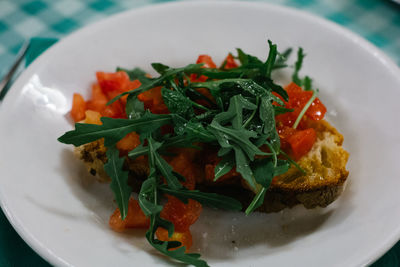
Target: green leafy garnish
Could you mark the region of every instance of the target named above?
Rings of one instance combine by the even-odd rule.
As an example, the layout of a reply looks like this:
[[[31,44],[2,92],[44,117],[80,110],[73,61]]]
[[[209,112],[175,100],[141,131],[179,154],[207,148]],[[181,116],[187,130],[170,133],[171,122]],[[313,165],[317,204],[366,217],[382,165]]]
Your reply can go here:
[[[114,195],[121,213],[121,217],[123,220],[127,216],[128,210],[128,204],[131,192],[132,192],[131,188],[128,184],[128,171],[123,170],[123,166],[125,159],[119,157],[119,150],[113,146],[108,147],[106,152],[108,161],[104,166],[104,169],[111,179],[110,187],[114,193]]]
[[[302,80],[299,76],[299,72],[302,67],[303,62],[305,55],[302,48],[300,47],[298,50],[297,56],[297,60],[295,63],[294,68],[294,72],[292,76],[292,79],[294,83],[301,87],[304,87],[305,90],[312,90],[312,80],[309,76],[305,76]]]
[[[115,144],[129,133],[132,132],[136,132],[145,135],[151,133],[164,125],[171,123],[172,119],[172,115],[154,114],[147,112],[142,117],[135,119],[115,119],[107,117],[102,117],[101,119],[102,125],[78,123],[75,124],[75,130],[69,131],[60,137],[57,141],[67,144],[72,144],[75,146],[79,146],[105,137],[105,146],[109,147]]]
[[[104,166],[106,172],[111,178],[111,187],[123,219],[127,216],[128,206],[131,189],[128,184],[128,171],[124,169],[125,156],[120,158],[116,143],[130,133],[135,132],[140,135],[141,144],[126,154],[132,160],[141,156],[147,157],[149,174],[142,184],[138,196],[138,202],[144,214],[150,218],[150,226],[146,234],[146,238],[152,246],[162,253],[184,263],[200,267],[208,266],[206,262],[200,259],[200,254],[186,253],[180,242],[174,241],[162,241],[156,238],[156,230],[161,227],[167,230],[170,238],[174,232],[174,224],[160,217],[163,208],[162,199],[165,194],[176,197],[186,204],[190,198],[210,207],[236,211],[243,209],[241,203],[233,198],[216,194],[187,189],[181,184],[186,178],[175,172],[164,156],[172,154],[171,149],[181,147],[203,148],[197,143],[203,143],[214,148],[221,159],[214,169],[215,181],[234,169],[239,173],[255,194],[254,199],[244,212],[248,214],[260,207],[273,178],[286,172],[292,164],[299,166],[280,149],[280,139],[276,129],[275,116],[294,110],[285,108],[282,99],[288,102],[288,95],[284,89],[273,81],[271,77],[273,71],[287,66],[287,59],[292,49],[279,53],[276,45],[268,40],[269,52],[265,61],[238,49],[236,58],[241,62],[239,67],[227,70],[222,67],[218,69],[204,68],[202,64],[191,64],[181,68],[173,68],[160,63],[153,63],[152,67],[161,76],[151,79],[143,70],[136,68],[129,70],[118,67],[117,71],[125,71],[131,80],[138,79],[141,83],[139,88],[120,94],[111,100],[108,105],[127,95],[126,109],[127,119],[101,118],[102,125],[75,123],[75,130],[68,131],[58,139],[60,142],[77,146],[103,139],[106,150],[107,162]],[[161,97],[170,114],[154,114],[145,109],[145,105],[136,96],[155,87],[161,87]],[[293,81],[307,89],[311,89],[311,80],[307,75],[303,80],[298,76],[305,55],[300,47],[298,51],[298,58],[294,66]],[[294,126],[295,129],[302,117],[315,98],[315,92],[310,101],[304,108]],[[192,82],[189,78],[191,74],[207,77],[204,82]],[[169,126],[174,132],[165,134],[161,127]],[[207,88],[213,98],[199,92]]]

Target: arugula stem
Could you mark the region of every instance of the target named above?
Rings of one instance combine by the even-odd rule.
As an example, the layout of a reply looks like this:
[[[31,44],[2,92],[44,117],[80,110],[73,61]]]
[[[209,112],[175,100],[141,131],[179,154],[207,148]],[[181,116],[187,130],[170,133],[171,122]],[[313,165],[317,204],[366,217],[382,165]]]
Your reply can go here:
[[[193,106],[194,106],[200,109],[207,111],[211,111],[210,109],[193,101],[191,100],[189,100]]]
[[[290,157],[290,156],[283,151],[281,149],[280,153],[287,158],[288,161],[292,164],[300,171],[305,175],[306,173],[307,175],[307,172],[291,158]]]
[[[266,142],[266,144],[272,152],[272,154],[274,162],[274,167],[278,166],[277,165],[277,153],[274,149],[272,145],[268,142]]]
[[[262,188],[256,195],[253,199],[252,201],[245,211],[245,214],[248,215],[252,212],[257,208],[258,208],[257,203],[259,203],[261,200],[265,195],[267,189],[264,187],[262,187]]]
[[[306,112],[309,108],[315,99],[316,99],[317,95],[316,91],[313,91],[313,95],[312,96],[303,108],[296,120],[293,126],[293,129],[296,129],[300,122],[302,118],[305,114]]]
[[[247,128],[248,125],[254,117],[257,112],[258,108],[256,109],[254,109],[252,113],[248,119],[247,119],[243,125],[244,128]],[[257,107],[258,107],[260,100],[260,98],[258,97],[256,97],[256,103]]]

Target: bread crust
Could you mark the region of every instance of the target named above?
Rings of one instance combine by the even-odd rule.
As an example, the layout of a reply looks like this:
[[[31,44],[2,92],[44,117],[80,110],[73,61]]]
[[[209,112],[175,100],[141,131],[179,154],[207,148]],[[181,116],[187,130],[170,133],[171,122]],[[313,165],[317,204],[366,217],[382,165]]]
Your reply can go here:
[[[268,212],[276,212],[288,207],[292,207],[300,203],[309,209],[317,207],[326,207],[335,200],[343,191],[344,185],[349,173],[346,169],[349,153],[342,147],[343,137],[336,129],[325,120],[319,121],[310,121],[309,126],[315,129],[317,133],[317,140],[308,154],[304,156],[297,162],[300,167],[306,171],[305,175],[293,165],[285,174],[273,178],[271,185],[266,194],[264,203],[258,210]]]

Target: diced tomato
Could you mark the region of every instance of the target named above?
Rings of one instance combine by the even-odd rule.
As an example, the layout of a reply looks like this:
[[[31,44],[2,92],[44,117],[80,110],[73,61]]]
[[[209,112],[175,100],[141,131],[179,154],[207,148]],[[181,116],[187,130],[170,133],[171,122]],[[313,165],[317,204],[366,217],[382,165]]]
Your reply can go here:
[[[281,148],[284,150],[286,150],[290,148],[290,143],[289,145],[288,139],[298,131],[298,130],[292,128],[282,124],[281,124],[277,127],[277,131],[279,135],[281,143]]]
[[[229,53],[224,62],[226,64],[222,67],[225,69],[229,69],[236,68],[238,67],[238,64],[236,63],[234,58],[232,54],[230,53]]]
[[[285,88],[288,93],[289,97],[289,102],[288,104],[289,108],[300,109],[299,113],[300,112],[312,96],[313,92],[311,91],[305,91],[293,82]],[[313,120],[322,120],[326,112],[326,108],[318,98],[316,98],[306,112],[307,117]]]
[[[323,119],[324,116],[327,110],[323,103],[317,98],[316,98],[308,109],[306,113],[307,116],[311,119],[317,121]]]
[[[91,110],[86,110],[85,113],[85,123],[92,124],[94,124],[101,125],[102,123],[100,119],[101,118],[101,114],[99,112]]]
[[[310,128],[309,129],[303,130],[298,131],[291,136],[287,140],[290,145],[292,152],[293,155],[296,160],[300,159],[303,155],[307,154],[311,149],[316,140],[316,133],[314,129]]]
[[[289,98],[289,102],[285,102],[285,107],[294,110],[293,112],[290,112],[276,116],[276,120],[282,123],[283,125],[291,127],[297,119],[300,113],[312,96],[313,92],[311,91],[305,91],[300,87],[296,84],[292,82],[285,88],[288,94]],[[311,105],[307,110],[305,114],[307,117],[313,120],[322,120],[326,112],[326,108],[317,97]],[[303,117],[298,127],[300,129],[304,129],[306,126],[305,120]],[[275,102],[274,105],[278,105]],[[282,100],[284,99],[279,96]],[[278,96],[275,92],[274,94]]]
[[[280,124],[290,127],[292,127],[299,116],[301,109],[297,108],[298,109],[294,109],[294,111],[278,115],[275,118],[276,122],[277,122]],[[307,119],[306,117],[303,117],[298,125],[297,129],[304,129],[308,128]]]
[[[177,241],[181,242],[181,246],[171,249],[172,250],[178,249],[180,247],[185,246],[186,250],[187,253],[192,245],[192,236],[189,230],[187,230],[183,232],[177,232],[176,230],[170,238],[168,236],[168,232],[166,229],[159,227],[156,231],[156,235],[159,240],[164,241]]]
[[[99,84],[97,83],[96,83],[92,85],[92,95],[91,99],[87,102],[87,109],[100,112],[105,108],[108,101],[108,99],[101,89]]]
[[[186,181],[182,182],[183,185],[190,190],[194,190],[196,181],[195,176],[195,172],[194,167],[192,162],[187,156],[185,153],[179,153],[177,156],[173,157],[171,161],[169,163],[172,167],[174,171],[180,174],[184,177],[185,177]]]
[[[116,101],[110,105],[106,106],[101,112],[102,116],[106,117],[115,118],[125,118],[126,116],[124,107],[120,100]]]
[[[129,85],[130,82],[129,77],[127,73],[123,71],[113,73],[99,72],[96,73],[96,74],[98,82],[103,92],[106,96],[109,92],[116,91],[122,92],[126,90],[126,89]]]
[[[213,62],[212,58],[208,55],[199,55],[198,60],[197,58],[196,64],[204,63],[203,64],[202,68],[216,68],[216,64]],[[199,78],[197,74],[191,74],[190,79],[193,82],[203,82],[207,80],[207,77],[203,75],[202,74]]]
[[[155,87],[138,95],[138,99],[144,103],[145,109],[150,109],[151,112],[157,114],[165,114],[169,113],[168,109],[164,103],[163,100],[161,92],[162,87]]]
[[[213,62],[212,58],[208,55],[199,55],[198,60],[197,58],[196,64],[204,63],[203,67],[206,68],[216,68],[216,64]]]
[[[140,146],[140,138],[138,134],[134,132],[130,132],[132,133],[129,133],[122,139],[116,144],[116,146],[120,151],[124,152],[128,152],[132,150],[138,146],[139,144]]]
[[[83,96],[77,93],[74,93],[73,96],[73,100],[71,112],[70,111],[71,116],[75,122],[78,122],[84,119],[85,118],[86,104],[84,99]]]
[[[129,201],[128,212],[126,217],[123,221],[118,207],[111,216],[109,222],[110,227],[115,231],[121,232],[128,228],[148,228],[150,223],[149,218],[145,216],[141,209],[137,200],[130,198]]]
[[[176,231],[181,232],[187,231],[191,225],[195,223],[199,216],[202,210],[202,205],[198,202],[189,198],[188,203],[189,204],[185,204],[178,199],[172,196],[168,196],[168,202],[164,206],[161,212],[161,217],[173,223]]]
[[[299,92],[303,91],[303,89],[295,83],[293,82],[292,82],[286,86],[285,89],[288,93],[291,92]]]

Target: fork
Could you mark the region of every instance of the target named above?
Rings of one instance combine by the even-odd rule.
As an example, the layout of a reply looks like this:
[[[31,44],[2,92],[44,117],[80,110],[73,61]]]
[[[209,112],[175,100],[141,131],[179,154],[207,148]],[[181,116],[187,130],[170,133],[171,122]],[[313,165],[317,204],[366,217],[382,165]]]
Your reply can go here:
[[[1,102],[4,98],[12,82],[14,77],[17,70],[24,58],[31,42],[28,41],[23,44],[18,53],[15,61],[9,71],[8,71],[0,82],[0,100]]]

